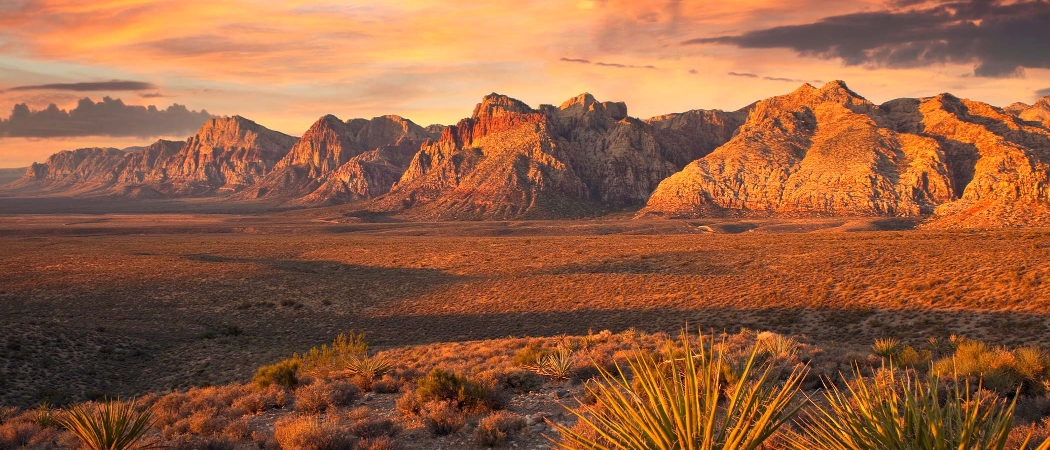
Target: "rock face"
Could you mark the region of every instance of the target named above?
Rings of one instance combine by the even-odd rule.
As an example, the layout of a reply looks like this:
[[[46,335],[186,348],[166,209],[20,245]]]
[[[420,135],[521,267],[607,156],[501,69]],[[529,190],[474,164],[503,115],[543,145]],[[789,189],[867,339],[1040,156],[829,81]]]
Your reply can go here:
[[[754,106],[736,137],[659,185],[641,215],[678,216],[777,215],[853,215],[920,216],[934,213],[939,226],[988,226],[1000,223],[1013,224],[1032,204],[1046,201],[1047,128],[985,104],[958,99],[947,94],[925,99],[900,99],[876,106],[848,89],[843,82],[832,82],[819,89],[806,85],[790,94],[761,101]]]
[[[1036,102],[1033,106],[1022,103],[1016,103],[1004,108],[1006,112],[1013,114],[1023,120],[1033,122],[1040,122],[1046,126],[1050,126],[1050,97],[1044,97]]]
[[[693,145],[698,125],[731,128],[739,122],[732,113],[711,112],[705,119],[702,113],[685,113],[698,116],[691,124],[687,119],[657,118],[648,123],[628,117],[624,103],[598,102],[589,93],[578,96],[557,107],[542,104],[538,111],[515,99],[494,93],[487,96],[476,107],[472,116],[446,128],[437,140],[424,143],[397,184],[378,203],[387,209],[402,210],[421,217],[443,219],[492,219],[576,217],[607,209],[642,203],[660,180],[677,170],[676,161],[687,161],[702,156],[720,143],[715,136],[707,146]],[[731,135],[733,131],[719,129],[721,135]],[[665,142],[659,136],[675,136]],[[717,121],[705,120],[717,116]]]
[[[45,163],[33,163],[26,171],[25,175],[13,184],[14,187],[37,187],[53,190],[64,190],[83,191],[108,187],[114,183],[114,171],[123,161],[126,152],[115,148],[83,148],[74,150],[62,151],[51,155]]]
[[[421,143],[433,136],[423,128],[400,116],[381,116],[370,120],[356,119],[344,122],[331,114],[318,120],[263,180],[244,193],[241,197],[299,199],[300,203],[320,204],[327,203],[342,203],[376,196],[387,192],[404,171],[411,156],[418,150]]]
[[[229,118],[212,119],[205,123],[194,136],[190,137],[178,152],[167,159],[151,177],[160,192],[175,196],[192,196],[220,192],[238,191],[256,182],[272,170],[278,161],[285,156],[297,141],[294,137],[270,130],[240,116],[234,116]]]

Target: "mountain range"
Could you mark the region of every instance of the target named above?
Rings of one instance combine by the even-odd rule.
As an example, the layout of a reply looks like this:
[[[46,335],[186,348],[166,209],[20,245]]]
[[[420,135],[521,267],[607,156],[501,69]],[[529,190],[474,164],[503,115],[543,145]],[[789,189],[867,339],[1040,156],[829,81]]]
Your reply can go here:
[[[587,217],[614,211],[636,211],[640,217],[693,217],[854,216],[925,217],[933,227],[1043,226],[1050,224],[1050,97],[1000,108],[946,94],[920,99],[903,98],[876,105],[836,80],[819,88],[806,84],[788,94],[761,100],[737,111],[695,110],[641,120],[630,116],[625,103],[602,101],[584,93],[561,104],[532,106],[495,92],[484,97],[470,116],[451,126],[421,126],[395,115],[344,121],[330,114],[321,118],[300,138],[282,134],[239,116],[211,119],[186,141],[159,141],[143,149],[88,148],[56,153],[6,188],[14,193],[148,198],[221,197],[239,201],[265,200],[299,207],[354,203],[365,209],[425,220],[546,219]]]

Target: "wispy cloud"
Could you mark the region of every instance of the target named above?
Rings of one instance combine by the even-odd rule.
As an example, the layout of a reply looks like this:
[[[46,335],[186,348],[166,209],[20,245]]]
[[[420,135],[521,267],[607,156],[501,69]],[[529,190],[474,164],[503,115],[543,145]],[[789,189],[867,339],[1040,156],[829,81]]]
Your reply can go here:
[[[652,65],[638,65],[630,64],[614,63],[599,61],[592,62],[591,60],[586,59],[561,57],[558,61],[585,64],[589,64],[602,67],[618,68],[623,69],[642,69],[657,70],[658,68]]]
[[[750,73],[728,72],[727,75],[736,77],[753,78],[758,78],[758,75],[751,73]]]
[[[34,85],[27,85],[12,87],[5,90],[0,90],[0,92],[35,91],[41,90],[64,91],[86,92],[91,91],[131,91],[152,90],[158,87],[151,83],[137,81],[117,80],[94,82],[58,83]]]

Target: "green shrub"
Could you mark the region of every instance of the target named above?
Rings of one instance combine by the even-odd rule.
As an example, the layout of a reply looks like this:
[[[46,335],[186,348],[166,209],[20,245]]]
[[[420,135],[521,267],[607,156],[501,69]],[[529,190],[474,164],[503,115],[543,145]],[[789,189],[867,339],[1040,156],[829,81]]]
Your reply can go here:
[[[276,385],[288,388],[295,388],[298,384],[298,379],[297,374],[299,367],[299,362],[292,360],[284,360],[272,365],[259,367],[252,380],[260,387],[265,388],[271,385]]]
[[[525,367],[538,374],[550,377],[556,379],[567,379],[573,374],[574,362],[573,351],[566,347],[560,346],[555,350],[541,355],[535,365]]]
[[[348,359],[352,357],[358,357],[366,355],[369,347],[365,341],[363,333],[356,333],[352,330],[347,333],[339,334],[330,346],[326,344],[319,347],[314,347],[302,355],[295,354],[292,359],[299,362],[304,373],[308,373],[323,376],[333,370],[340,370],[346,367]]]
[[[857,380],[844,391],[834,386],[828,388],[825,395],[827,408],[815,402],[815,411],[806,412],[802,433],[791,436],[788,440],[794,449],[807,450],[879,449],[888,450],[947,450],[951,449],[1002,450],[1005,446],[1012,427],[1014,403],[1007,404],[1000,400],[973,397],[968,382],[955,382],[952,389],[943,390],[939,379],[933,376],[928,383],[913,379],[909,376],[900,379],[892,370],[885,376],[868,379],[861,377],[858,369],[856,373]],[[1041,448],[1050,445],[1048,440]]]
[[[531,345],[525,347],[514,355],[514,364],[521,367],[534,366],[539,362],[540,358],[550,352]]]
[[[635,380],[633,384],[627,370],[618,367],[616,375],[601,369],[601,382],[588,384],[587,388],[597,401],[594,405],[583,405],[569,410],[578,418],[576,427],[555,426],[562,436],[561,446],[572,449],[612,448],[621,449],[648,448],[672,448],[718,450],[757,449],[801,408],[797,401],[801,383],[807,371],[797,367],[782,381],[775,375],[779,371],[771,364],[757,365],[758,347],[754,347],[742,369],[737,382],[725,383],[721,374],[726,347],[700,336],[701,345],[694,351],[688,337],[683,332],[681,358],[671,344],[667,346],[667,358],[661,361],[646,352],[639,352],[628,360],[629,370]]]
[[[490,394],[489,390],[476,381],[469,378],[441,368],[434,368],[425,376],[418,381],[418,387],[416,392],[421,402],[425,403],[434,401],[447,402],[453,402],[458,409],[473,408],[483,404]]]
[[[944,378],[959,376],[979,383],[985,388],[1003,395],[1012,395],[1019,391],[1026,395],[1041,395],[1046,392],[1045,383],[1050,377],[1050,356],[1040,349],[1033,347],[1023,347],[1012,350],[1004,348],[993,348],[982,342],[973,340],[962,340],[957,346],[954,355],[935,362],[932,369],[933,373]]]

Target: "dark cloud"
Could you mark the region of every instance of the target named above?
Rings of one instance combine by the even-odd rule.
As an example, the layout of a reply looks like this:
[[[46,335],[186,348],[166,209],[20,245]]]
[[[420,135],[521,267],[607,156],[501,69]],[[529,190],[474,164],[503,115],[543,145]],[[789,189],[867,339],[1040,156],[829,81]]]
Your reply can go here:
[[[6,89],[6,91],[25,91],[46,90],[69,91],[85,92],[88,91],[136,91],[157,89],[156,85],[145,82],[121,80],[110,80],[112,81],[98,82],[60,83],[36,85],[19,86]]]
[[[87,98],[81,99],[75,109],[64,111],[53,104],[42,110],[32,110],[25,104],[16,104],[9,118],[0,120],[0,137],[34,137],[39,138],[89,136],[153,137],[191,133],[213,116],[206,111],[192,111],[181,105],[175,104],[162,110],[154,106],[125,105],[120,99],[105,98],[97,103]]]
[[[736,77],[757,78],[759,76],[758,75],[751,73],[728,72],[727,75],[728,75]]]
[[[1041,89],[1036,91],[1036,96],[1039,98],[1050,96],[1050,88],[1044,88],[1046,89]]]
[[[698,71],[694,69],[690,69],[688,72],[688,73],[692,74],[696,74],[700,73]]]
[[[1023,0],[1010,2],[1001,0],[971,0],[933,3],[907,0],[898,0],[890,9],[828,17],[809,24],[784,26],[752,31],[743,34],[687,40],[683,44],[724,44],[747,48],[788,48],[802,55],[826,59],[841,59],[845,64],[896,68],[919,67],[949,63],[974,64],[974,75],[985,77],[1023,76],[1025,68],[1050,68],[1050,0]]]
[[[167,97],[167,96],[161,93],[157,92],[152,92],[154,93],[145,93],[139,94],[139,97],[144,98],[160,98]]]
[[[616,63],[610,63],[598,61],[594,62],[586,59],[570,58],[563,57],[559,60],[565,62],[588,64],[604,67],[634,69],[646,69],[655,70],[659,68],[651,65],[640,66],[638,65],[631,65]]]

